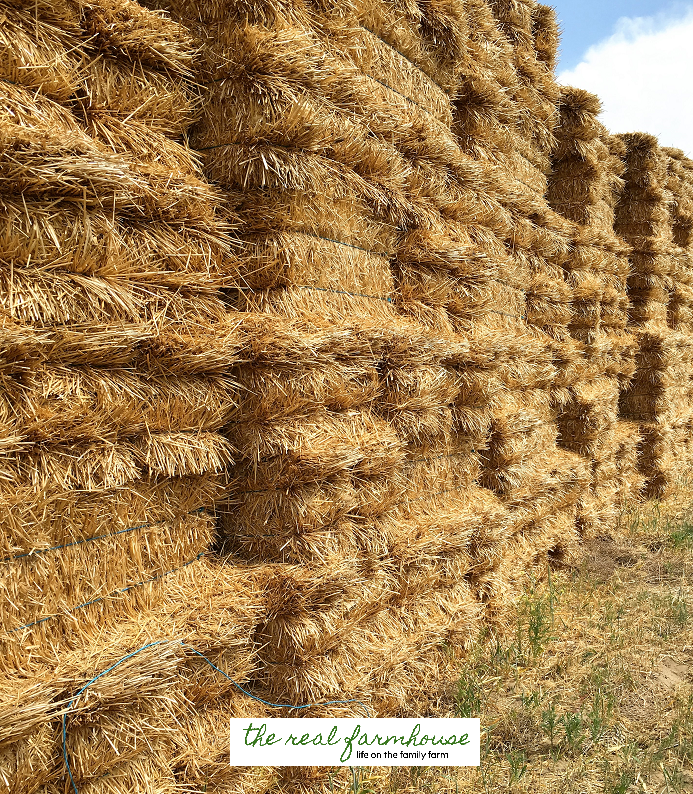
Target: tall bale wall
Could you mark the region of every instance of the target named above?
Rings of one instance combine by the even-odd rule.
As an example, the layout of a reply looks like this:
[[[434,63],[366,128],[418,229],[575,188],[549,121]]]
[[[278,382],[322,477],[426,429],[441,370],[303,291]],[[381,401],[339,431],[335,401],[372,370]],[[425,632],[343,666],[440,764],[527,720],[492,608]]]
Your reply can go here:
[[[628,292],[631,304],[631,327],[638,344],[635,362],[636,370],[631,382],[621,393],[620,410],[623,417],[638,423],[642,437],[638,466],[646,479],[646,491],[649,496],[662,497],[671,491],[686,461],[693,408],[690,379],[691,341],[685,326],[685,297],[689,277],[687,261],[689,239],[686,234],[688,213],[685,197],[685,168],[676,166],[680,161],[663,151],[653,136],[641,133],[619,136],[625,148],[625,190],[617,208],[615,229],[632,247]]]
[[[162,14],[159,2],[5,0],[0,45],[0,200],[4,210],[0,240],[0,473],[4,595],[0,610],[0,777],[11,791],[150,792],[256,790],[259,778],[228,766],[228,716],[270,714],[269,706],[238,691],[238,682],[264,701],[314,706],[309,715],[351,715],[364,705],[380,716],[424,714],[456,673],[454,649],[469,646],[484,627],[502,631],[524,584],[556,561],[572,562],[584,537],[612,527],[620,504],[648,480],[648,493],[663,493],[690,455],[690,379],[687,375],[693,168],[684,156],[643,135],[613,137],[599,124],[596,98],[554,82],[558,30],[554,11],[531,0],[471,0],[402,6],[390,2],[171,0]],[[321,774],[287,769],[281,777],[318,786]],[[64,746],[60,718],[69,710]]]
[[[573,289],[573,315],[570,325],[571,335],[582,345],[585,355],[583,378],[570,389],[570,397],[558,416],[561,445],[587,458],[591,469],[590,491],[579,504],[578,521],[584,537],[613,529],[623,503],[630,498],[637,498],[642,482],[636,468],[637,426],[618,420],[618,401],[621,387],[627,385],[634,370],[635,339],[626,332],[628,299],[626,285],[629,249],[614,233],[614,207],[623,189],[621,175],[624,169],[621,159],[610,147],[610,136],[598,119],[601,108],[598,98],[580,89],[564,88],[561,93],[559,122],[547,197],[553,208],[577,224],[572,254],[565,263],[566,274]]]
[[[433,670],[431,650],[446,640],[475,637],[483,609],[465,576],[476,564],[499,556],[503,546],[504,508],[492,495],[476,487],[479,448],[484,445],[495,351],[493,339],[460,337],[457,329],[486,311],[478,296],[494,265],[473,253],[475,237],[485,233],[484,224],[451,223],[444,214],[466,188],[466,206],[491,214],[475,194],[485,189],[480,174],[459,150],[449,129],[451,114],[445,86],[456,68],[442,48],[435,50],[425,17],[410,17],[388,6],[345,8],[327,5],[308,10],[259,8],[221,19],[215,6],[196,8],[204,24],[194,26],[205,46],[203,82],[214,81],[193,141],[205,159],[206,174],[222,184],[237,217],[241,267],[237,309],[259,309],[271,317],[298,316],[309,325],[336,328],[334,356],[345,361],[344,375],[319,369],[312,380],[301,372],[272,372],[263,382],[248,368],[253,388],[274,407],[280,389],[294,399],[295,382],[314,393],[314,383],[324,380],[326,389],[286,409],[294,425],[250,412],[254,401],[242,402],[230,439],[243,450],[251,478],[234,484],[233,503],[222,521],[229,546],[246,559],[270,559],[329,569],[339,566],[356,581],[368,581],[308,627],[305,618],[279,614],[266,628],[263,680],[277,688],[277,697],[369,692],[390,712],[406,708],[411,694]],[[255,69],[270,58],[275,72],[297,74],[290,88]],[[303,51],[311,56],[295,68],[295,46],[277,49],[278,37],[306,42]],[[309,123],[295,113],[309,113],[316,145],[295,138]],[[261,117],[254,105],[259,84],[272,112]],[[236,75],[249,74],[246,88]],[[361,355],[363,371],[353,366]]]
[[[533,3],[515,4],[475,2],[466,4],[471,39],[455,103],[454,129],[463,148],[478,162],[493,183],[508,222],[502,233],[504,256],[494,294],[496,314],[488,320],[507,338],[522,339],[522,354],[503,367],[488,449],[483,458],[482,483],[499,494],[512,515],[511,543],[501,566],[489,579],[489,589],[501,604],[522,583],[525,574],[545,570],[547,555],[569,559],[578,541],[575,519],[576,504],[588,483],[585,461],[557,446],[556,407],[562,405],[580,369],[581,351],[568,334],[572,296],[562,268],[569,255],[573,224],[551,210],[544,197],[556,116],[557,89],[548,65],[557,42],[550,11]]]
[[[223,494],[233,450],[221,430],[237,405],[238,385],[228,377],[243,344],[237,323],[229,315],[221,290],[237,280],[227,243],[228,221],[217,211],[218,193],[204,178],[183,137],[195,116],[198,98],[191,82],[193,51],[190,35],[180,26],[133,3],[16,4],[3,2],[0,41],[0,225],[0,506],[1,569],[0,778],[10,791],[53,790],[67,779],[59,728],[61,711],[82,685],[98,672],[145,643],[165,641],[143,665],[131,664],[129,690],[116,675],[94,699],[76,704],[81,715],[68,735],[73,778],[82,790],[103,789],[105,777],[113,776],[112,790],[174,790],[171,759],[187,742],[173,727],[206,692],[209,666],[180,644],[181,636],[242,682],[256,665],[254,633],[268,580],[232,567],[221,573],[201,558],[214,541],[214,504]],[[217,614],[205,623],[205,609]],[[226,697],[236,690],[226,681]]]

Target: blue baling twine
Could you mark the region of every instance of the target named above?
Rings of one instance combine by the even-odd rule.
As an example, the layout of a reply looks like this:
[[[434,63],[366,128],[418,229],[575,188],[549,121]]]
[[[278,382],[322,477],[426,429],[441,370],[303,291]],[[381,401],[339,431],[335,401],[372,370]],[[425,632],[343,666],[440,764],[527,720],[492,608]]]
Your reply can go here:
[[[67,718],[72,705],[86,689],[102,677],[126,661],[147,649],[168,642],[165,640],[161,640],[149,643],[128,654],[94,677],[86,684],[70,699],[62,716],[62,746],[64,759],[70,782],[75,794],[80,794],[73,777],[69,757],[67,743]],[[200,652],[180,640],[181,646],[188,649],[208,663],[214,670],[220,673],[226,678],[242,693],[252,699],[272,708],[286,708],[296,710],[306,709],[316,706],[356,703],[362,707],[369,718],[370,712],[367,706],[361,701],[357,699],[326,701],[322,703],[314,703],[297,706],[290,704],[279,704],[269,702],[252,694],[241,686]]]

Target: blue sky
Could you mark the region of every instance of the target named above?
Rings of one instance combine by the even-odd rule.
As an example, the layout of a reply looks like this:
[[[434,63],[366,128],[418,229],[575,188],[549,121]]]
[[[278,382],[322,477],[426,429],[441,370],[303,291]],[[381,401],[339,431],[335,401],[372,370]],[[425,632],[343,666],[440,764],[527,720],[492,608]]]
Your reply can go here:
[[[663,11],[673,10],[685,4],[673,2],[669,0],[547,0],[556,9],[562,26],[561,60],[558,69],[572,69],[578,64],[590,45],[596,44],[612,34],[619,19],[623,17],[648,17]]]
[[[600,96],[604,110],[601,121],[614,133],[642,131],[657,135],[661,145],[683,149],[689,157],[693,157],[693,0],[553,0],[563,29],[558,78],[560,83],[585,89]]]

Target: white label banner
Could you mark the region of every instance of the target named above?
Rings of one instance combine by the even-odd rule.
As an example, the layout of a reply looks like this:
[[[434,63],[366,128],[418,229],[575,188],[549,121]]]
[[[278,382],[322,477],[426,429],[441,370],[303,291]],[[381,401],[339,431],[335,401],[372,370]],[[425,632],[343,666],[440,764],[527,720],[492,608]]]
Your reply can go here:
[[[414,719],[336,718],[231,718],[230,723],[230,764],[234,766],[480,766],[480,720],[429,718]]]

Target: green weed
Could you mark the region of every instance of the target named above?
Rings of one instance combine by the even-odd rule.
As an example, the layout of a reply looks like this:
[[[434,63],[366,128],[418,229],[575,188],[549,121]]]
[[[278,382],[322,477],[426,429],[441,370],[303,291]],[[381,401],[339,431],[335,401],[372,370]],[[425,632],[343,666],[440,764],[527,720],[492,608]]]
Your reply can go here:
[[[583,727],[582,715],[578,713],[567,713],[559,720],[564,730],[566,744],[575,755],[582,750]]]
[[[614,699],[613,694],[602,692],[599,688],[594,694],[592,706],[586,717],[586,722],[592,741],[595,742],[599,740],[605,731],[610,717],[612,716],[614,707]]]
[[[510,785],[519,781],[526,773],[528,768],[527,755],[522,751],[512,751],[507,754],[506,758],[510,767]]]
[[[363,772],[360,768],[354,767],[350,767],[351,776],[350,787],[350,794],[374,794],[374,790],[370,782],[363,780]]]
[[[463,672],[458,682],[455,698],[456,709],[459,717],[475,718],[480,715],[482,708],[482,689],[477,677],[473,672]]]
[[[550,707],[542,712],[541,719],[541,726],[544,733],[549,739],[552,750],[553,749],[557,730],[559,723],[559,718],[555,708],[555,704],[551,703]]]

